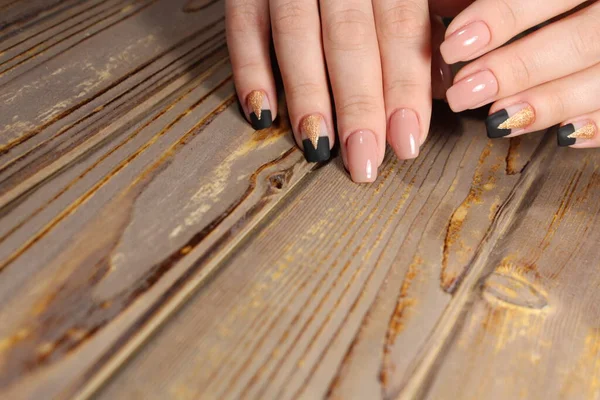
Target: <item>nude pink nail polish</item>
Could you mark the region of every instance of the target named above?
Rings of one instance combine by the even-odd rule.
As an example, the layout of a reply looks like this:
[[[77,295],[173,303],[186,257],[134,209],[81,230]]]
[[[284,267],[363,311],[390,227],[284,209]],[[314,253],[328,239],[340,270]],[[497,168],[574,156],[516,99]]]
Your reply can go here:
[[[360,130],[351,134],[346,141],[347,162],[349,171],[353,181],[357,183],[364,183],[373,182],[377,179],[378,159],[377,141],[373,132],[366,130]]]
[[[473,108],[476,106],[482,106],[488,102],[492,101],[498,92],[499,88],[496,78],[492,72],[485,70],[473,74],[465,78],[458,82],[447,91],[447,99],[449,104],[453,111],[458,112]]]
[[[491,40],[491,35],[490,30],[484,22],[478,21],[469,24],[459,29],[447,38],[441,45],[440,50],[446,62],[452,64],[461,61],[466,61],[479,52],[489,44]]]
[[[389,132],[390,143],[397,157],[402,160],[413,159],[417,157],[419,153],[420,137],[420,127],[418,118],[415,112],[409,109],[400,109],[393,114],[390,119]]]

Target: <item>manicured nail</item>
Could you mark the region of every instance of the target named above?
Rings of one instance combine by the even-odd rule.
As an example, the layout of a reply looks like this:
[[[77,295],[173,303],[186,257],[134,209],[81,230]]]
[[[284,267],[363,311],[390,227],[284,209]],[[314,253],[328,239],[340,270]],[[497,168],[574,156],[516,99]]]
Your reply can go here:
[[[420,127],[418,118],[415,112],[409,109],[400,109],[393,114],[390,119],[390,143],[395,153],[399,159],[403,160],[416,158],[419,154],[420,136]]]
[[[485,70],[476,73],[465,78],[458,82],[447,91],[447,99],[453,111],[458,112],[466,110],[477,106],[481,106],[492,100],[498,92],[498,82],[492,72]]]
[[[519,103],[506,108],[495,113],[489,116],[486,120],[487,133],[489,138],[498,138],[505,137],[509,135],[519,133],[535,122],[535,111],[528,103]]]
[[[376,181],[377,176],[378,160],[377,141],[372,131],[362,130],[353,133],[348,138],[346,142],[347,158],[348,167],[353,181],[357,183],[364,183]]]
[[[440,49],[443,56],[447,63],[452,64],[461,61],[466,61],[472,56],[478,53],[490,43],[491,37],[490,29],[484,22],[478,21],[469,24],[459,29],[448,37],[442,44]]]
[[[256,90],[250,93],[247,98],[247,107],[252,127],[257,130],[268,128],[272,125],[272,114],[268,98],[264,92]]]
[[[579,121],[560,127],[558,131],[558,145],[562,147],[573,145],[577,143],[581,143],[594,138],[598,130],[597,126],[592,121]]]
[[[320,162],[328,160],[330,157],[330,142],[327,127],[324,118],[320,115],[314,114],[306,117],[302,120],[301,129],[302,143],[305,157],[308,162]]]

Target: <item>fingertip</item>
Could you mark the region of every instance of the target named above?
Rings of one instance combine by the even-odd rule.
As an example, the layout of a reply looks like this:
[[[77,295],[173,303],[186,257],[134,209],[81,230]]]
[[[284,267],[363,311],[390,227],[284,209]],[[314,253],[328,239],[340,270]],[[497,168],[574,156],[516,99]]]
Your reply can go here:
[[[271,127],[276,114],[274,111],[268,96],[264,90],[253,90],[246,96],[245,103],[245,108],[246,114],[253,128],[257,130],[265,129]]]
[[[397,157],[402,160],[406,160],[413,159],[418,157],[422,140],[420,125],[416,112],[410,109],[400,109],[393,113],[390,119],[389,130],[389,141]]]
[[[373,182],[377,179],[378,167],[378,145],[376,137],[373,132],[366,130],[360,130],[350,134],[346,141],[346,155],[347,167],[350,173],[352,180],[357,183],[368,183]]]
[[[295,135],[296,139],[304,153],[307,162],[323,162],[329,160],[334,143],[334,138],[329,128],[325,118],[320,114],[312,114],[303,118],[300,124],[299,135]]]

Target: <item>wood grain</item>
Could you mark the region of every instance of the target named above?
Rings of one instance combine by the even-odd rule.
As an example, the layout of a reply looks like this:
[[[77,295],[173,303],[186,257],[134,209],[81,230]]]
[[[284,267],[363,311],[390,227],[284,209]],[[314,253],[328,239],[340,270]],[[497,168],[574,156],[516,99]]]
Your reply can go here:
[[[212,283],[204,288],[103,391],[101,398],[112,398],[118,394],[148,398],[321,398],[328,394],[333,398],[375,398],[392,396],[401,386],[411,364],[420,360],[422,346],[452,298],[453,287],[446,286],[452,270],[456,286],[469,271],[470,262],[496,221],[500,208],[520,180],[520,172],[507,174],[507,160],[518,159],[525,165],[540,142],[540,136],[531,136],[517,146],[506,141],[490,142],[483,137],[480,123],[469,119],[453,122],[447,111],[438,110],[432,136],[425,146],[422,157],[412,163],[398,163],[392,156],[387,158],[379,181],[371,186],[356,186],[346,179],[338,163],[320,169],[306,186],[277,212],[277,216],[263,224],[255,239],[235,252]],[[464,243],[462,257],[444,259],[448,242]],[[456,214],[468,204],[460,227],[456,226]]]
[[[597,232],[600,193],[598,160],[592,152],[582,155],[563,150],[555,154],[552,164],[524,196],[524,203],[518,209],[509,229],[498,242],[485,265],[486,274],[472,294],[473,302],[451,344],[427,397],[432,399],[458,395],[467,398],[531,398],[548,399],[571,398],[596,398],[600,397],[599,372],[598,322],[599,314],[597,289],[600,281],[597,272],[598,263]],[[465,366],[470,374],[462,373]]]
[[[388,152],[377,183],[357,186],[349,180],[339,157],[324,165],[308,165],[293,142],[284,102],[279,105],[279,118],[271,129],[255,133],[243,118],[236,100],[224,35],[223,0],[0,0],[0,398],[286,399],[599,398],[598,370],[597,237],[600,156],[597,151],[557,150],[552,132],[490,142],[484,133],[483,112],[454,116],[444,104],[436,104],[430,136],[417,160],[401,163]]]
[[[205,5],[202,16],[183,10],[188,2],[158,2],[138,12],[139,22],[123,21],[80,45],[44,60],[48,68],[30,67],[43,77],[35,90],[21,91],[15,79],[7,82],[3,95],[2,122],[13,121],[30,116],[47,115],[49,119],[33,117],[27,124],[31,131],[19,130],[14,124],[3,124],[2,182],[0,292],[2,300],[0,334],[1,398],[71,397],[107,370],[119,351],[144,339],[148,325],[155,324],[184,298],[286,193],[310,169],[290,137],[285,117],[272,129],[257,134],[243,121],[237,107],[224,45],[221,4]],[[96,67],[104,54],[119,54],[118,45],[106,39],[126,33],[135,47],[127,47],[123,58],[116,58],[106,78],[96,80],[97,72],[75,66],[63,76],[48,65],[80,64],[78,53],[88,54]],[[53,93],[36,101],[36,107],[22,107],[39,91]],[[75,83],[90,81],[89,91],[79,99]],[[152,29],[162,32],[155,41],[145,41]],[[58,100],[75,103],[59,112]],[[160,15],[165,26],[147,25]],[[35,74],[28,70],[22,77],[30,82]],[[92,40],[97,40],[96,52],[89,52]],[[164,31],[168,24],[175,32]]]

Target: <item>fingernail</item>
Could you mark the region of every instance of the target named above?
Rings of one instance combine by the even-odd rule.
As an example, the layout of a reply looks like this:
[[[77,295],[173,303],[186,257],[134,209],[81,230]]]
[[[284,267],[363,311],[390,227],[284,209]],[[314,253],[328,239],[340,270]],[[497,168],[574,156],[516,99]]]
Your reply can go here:
[[[558,136],[558,145],[562,147],[573,145],[577,143],[581,143],[591,139],[595,136],[598,131],[597,127],[592,121],[580,121],[565,125],[559,128],[557,136]]]
[[[272,116],[271,109],[268,98],[263,91],[254,90],[247,97],[247,108],[251,124],[254,129],[259,130],[267,128],[272,125]]]
[[[320,162],[328,160],[330,157],[330,142],[327,127],[323,117],[317,114],[306,116],[302,121],[301,128],[302,143],[305,157],[308,162]]]
[[[478,21],[469,24],[459,29],[448,37],[442,44],[440,49],[445,61],[451,64],[461,61],[465,61],[480,51],[491,42],[491,34],[489,28],[484,22]]]
[[[453,111],[458,112],[463,111],[478,106],[483,105],[492,100],[496,95],[498,91],[498,82],[492,72],[487,70],[478,72],[465,78],[458,82],[448,90],[446,95],[449,103]]]
[[[486,126],[489,139],[490,138],[499,138],[504,137],[522,132],[529,126],[535,122],[535,111],[528,103],[519,103],[506,108],[491,115],[486,119]]]
[[[377,175],[378,161],[377,142],[375,136],[372,131],[362,130],[353,133],[348,138],[346,142],[347,158],[348,167],[353,181],[357,183],[364,183],[376,181]]]
[[[394,113],[390,119],[390,141],[395,153],[399,159],[403,160],[416,158],[419,154],[420,134],[420,129],[418,117],[414,111],[409,109],[400,109]]]

